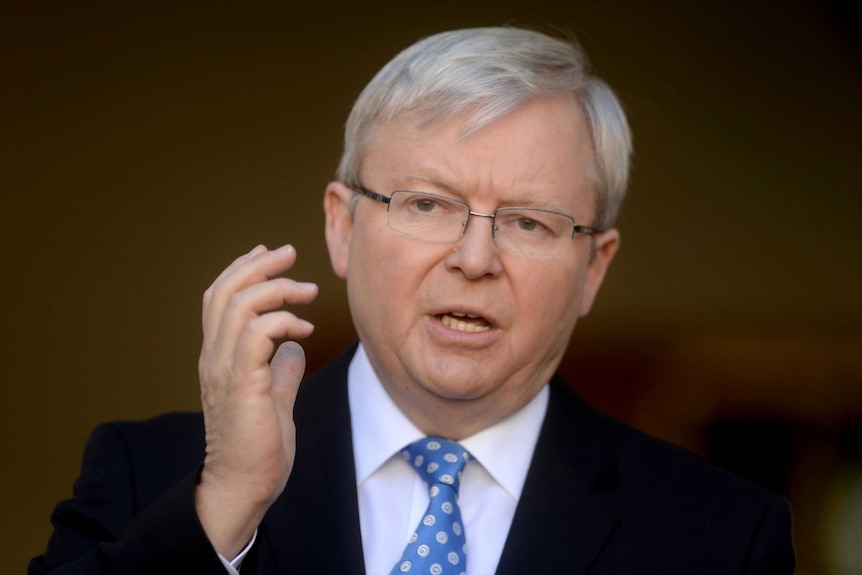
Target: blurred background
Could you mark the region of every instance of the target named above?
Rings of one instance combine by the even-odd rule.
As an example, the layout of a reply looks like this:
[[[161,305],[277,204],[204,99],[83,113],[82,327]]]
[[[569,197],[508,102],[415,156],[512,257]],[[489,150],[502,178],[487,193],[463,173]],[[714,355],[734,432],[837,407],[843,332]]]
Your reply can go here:
[[[591,57],[594,70],[616,89],[631,115],[636,151],[631,191],[619,222],[624,243],[592,315],[580,324],[562,369],[576,388],[600,408],[781,493],[792,502],[800,574],[862,573],[862,204],[862,48],[859,23],[849,1],[686,2],[512,1],[436,2],[56,2],[12,0],[0,4],[0,219],[3,405],[0,540],[16,573],[46,545],[54,502],[70,496],[86,436],[98,421],[141,418],[171,410],[194,410],[198,407],[197,368],[200,295],[225,265],[257,244],[294,243],[301,257],[293,276],[321,284],[321,297],[302,314],[318,326],[305,346],[312,367],[326,362],[354,338],[342,287],[329,268],[322,233],[322,194],[340,155],[343,124],[355,97],[377,69],[401,49],[424,35],[457,27],[510,24],[574,32]]]

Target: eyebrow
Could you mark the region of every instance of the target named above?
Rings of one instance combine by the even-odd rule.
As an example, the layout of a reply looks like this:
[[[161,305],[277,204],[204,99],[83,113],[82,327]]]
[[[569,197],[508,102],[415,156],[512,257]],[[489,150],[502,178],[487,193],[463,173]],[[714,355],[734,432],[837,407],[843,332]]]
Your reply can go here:
[[[411,190],[414,184],[425,185],[429,185],[437,191],[443,191],[459,197],[463,198],[463,193],[460,187],[446,180],[431,172],[406,172],[400,173],[391,179],[393,190]]]
[[[461,187],[446,180],[432,172],[419,171],[417,172],[405,172],[398,174],[391,180],[392,190],[407,190],[412,191],[415,184],[432,186],[435,190],[414,190],[417,191],[429,191],[429,193],[439,193],[451,195],[466,203],[465,195]],[[570,211],[560,204],[557,200],[543,196],[537,199],[534,194],[522,194],[510,198],[497,207],[520,207],[542,209],[559,212],[568,215]]]

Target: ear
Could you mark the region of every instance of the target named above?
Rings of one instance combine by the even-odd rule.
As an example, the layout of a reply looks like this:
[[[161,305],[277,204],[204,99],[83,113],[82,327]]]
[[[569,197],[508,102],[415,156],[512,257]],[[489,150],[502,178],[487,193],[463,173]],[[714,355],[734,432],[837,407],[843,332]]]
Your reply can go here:
[[[336,275],[342,279],[346,279],[348,266],[350,242],[353,223],[353,217],[350,211],[350,201],[355,192],[339,182],[335,181],[327,185],[324,198],[325,224],[325,236],[332,267]]]
[[[587,265],[584,287],[584,291],[581,298],[580,317],[586,316],[589,312],[605,276],[606,272],[620,245],[620,236],[618,230],[612,229],[594,235],[593,256]]]

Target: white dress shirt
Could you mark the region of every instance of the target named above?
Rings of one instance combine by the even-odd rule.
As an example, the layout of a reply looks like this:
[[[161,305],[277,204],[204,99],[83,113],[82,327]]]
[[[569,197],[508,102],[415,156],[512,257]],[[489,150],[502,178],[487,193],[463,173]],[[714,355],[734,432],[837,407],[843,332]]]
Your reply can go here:
[[[428,488],[416,472],[398,455],[403,447],[424,436],[397,407],[379,381],[361,344],[349,366],[348,385],[362,541],[367,575],[387,575],[399,559],[428,504]],[[473,455],[462,475],[459,499],[467,544],[467,574],[472,575],[493,575],[496,570],[523,486],[548,403],[548,388],[546,384],[531,402],[507,419],[459,442]]]
[[[388,575],[398,560],[427,507],[429,499],[428,488],[417,473],[398,455],[404,447],[424,436],[395,405],[375,374],[362,345],[358,346],[348,370],[348,392],[357,483],[362,544],[367,575]],[[467,575],[491,575],[495,573],[525,480],[548,404],[549,391],[546,384],[529,403],[510,417],[460,442],[472,455],[461,478],[459,501],[467,546]],[[238,575],[242,562],[254,543],[253,539],[239,555],[231,561],[219,556],[229,575]]]

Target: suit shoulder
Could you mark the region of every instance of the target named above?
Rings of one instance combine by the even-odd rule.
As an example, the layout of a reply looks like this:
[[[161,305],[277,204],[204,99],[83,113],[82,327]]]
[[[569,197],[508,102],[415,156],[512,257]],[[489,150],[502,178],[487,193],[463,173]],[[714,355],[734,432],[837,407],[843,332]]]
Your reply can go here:
[[[161,492],[184,476],[195,471],[202,464],[205,454],[205,435],[202,413],[177,413],[166,414],[140,421],[118,421],[101,424],[95,428],[88,441],[83,467],[93,470],[123,467],[134,477],[142,496],[142,500],[148,501],[158,496]]]
[[[108,422],[100,424],[93,430],[92,437],[97,438],[112,436],[120,438],[129,445],[142,448],[159,446],[164,443],[183,444],[195,444],[204,440],[204,426],[202,412],[173,412],[138,421],[127,420]]]
[[[714,465],[696,454],[595,411],[570,390],[557,391],[557,421],[563,413],[569,421],[560,426],[569,437],[586,438],[589,449],[581,448],[578,457],[588,460],[587,469],[591,470],[604,483],[611,482],[634,500],[665,506],[671,509],[681,506],[704,509],[711,507],[745,509],[749,512],[776,504],[787,506],[782,498],[757,484]]]
[[[630,481],[636,484],[644,484],[648,478],[676,488],[678,493],[702,493],[707,487],[713,493],[732,494],[742,502],[763,501],[779,497],[775,494],[749,480],[734,474],[683,448],[603,415],[598,416],[605,419],[615,446],[621,481]]]

